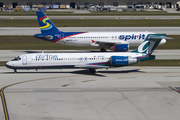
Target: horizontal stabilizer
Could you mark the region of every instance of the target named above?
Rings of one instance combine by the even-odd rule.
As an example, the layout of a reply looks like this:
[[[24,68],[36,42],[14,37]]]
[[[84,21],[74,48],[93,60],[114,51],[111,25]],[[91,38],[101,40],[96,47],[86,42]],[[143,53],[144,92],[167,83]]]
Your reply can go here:
[[[173,38],[162,36],[155,36],[151,35],[153,36],[149,36],[149,40],[158,40],[167,39],[171,39]]]

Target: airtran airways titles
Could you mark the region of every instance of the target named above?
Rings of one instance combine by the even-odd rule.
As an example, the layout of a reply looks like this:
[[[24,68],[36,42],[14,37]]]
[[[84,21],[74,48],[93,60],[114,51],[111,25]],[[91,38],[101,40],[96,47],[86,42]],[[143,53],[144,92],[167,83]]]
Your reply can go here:
[[[140,39],[138,40],[143,39],[143,41],[146,37],[146,35],[145,34],[141,34],[137,35],[134,34],[130,35],[120,35],[119,38],[121,40],[126,40],[124,41],[132,39],[133,40]]]
[[[40,55],[36,55],[36,59],[57,59],[59,57],[56,55],[44,54],[38,54]]]

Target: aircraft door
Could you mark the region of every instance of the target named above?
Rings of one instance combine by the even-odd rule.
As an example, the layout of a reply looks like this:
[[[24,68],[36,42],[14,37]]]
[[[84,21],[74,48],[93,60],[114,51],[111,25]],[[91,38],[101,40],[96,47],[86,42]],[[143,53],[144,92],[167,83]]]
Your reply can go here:
[[[22,56],[22,63],[23,65],[27,65],[27,56]]]
[[[79,62],[87,62],[88,60],[88,58],[86,57],[83,58],[82,56],[79,60],[81,61]]]

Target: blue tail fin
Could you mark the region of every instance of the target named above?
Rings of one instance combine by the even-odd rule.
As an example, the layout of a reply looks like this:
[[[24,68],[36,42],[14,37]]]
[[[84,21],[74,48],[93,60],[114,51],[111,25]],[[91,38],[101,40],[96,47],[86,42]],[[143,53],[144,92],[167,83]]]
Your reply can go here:
[[[57,29],[57,28],[45,14],[41,11],[36,11],[37,16],[39,24],[41,31],[42,34],[51,33],[62,32]]]

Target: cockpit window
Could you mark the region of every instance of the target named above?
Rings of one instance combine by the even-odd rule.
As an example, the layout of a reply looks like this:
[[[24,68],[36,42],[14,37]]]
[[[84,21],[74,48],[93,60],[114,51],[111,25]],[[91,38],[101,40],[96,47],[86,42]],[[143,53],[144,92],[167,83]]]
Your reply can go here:
[[[19,57],[16,57],[10,61],[18,61],[22,59],[18,56]]]

